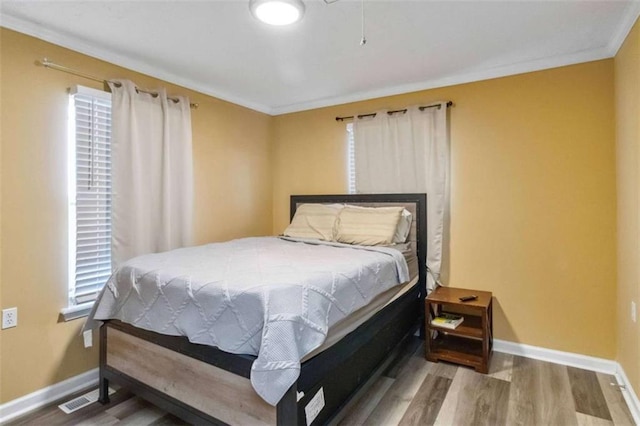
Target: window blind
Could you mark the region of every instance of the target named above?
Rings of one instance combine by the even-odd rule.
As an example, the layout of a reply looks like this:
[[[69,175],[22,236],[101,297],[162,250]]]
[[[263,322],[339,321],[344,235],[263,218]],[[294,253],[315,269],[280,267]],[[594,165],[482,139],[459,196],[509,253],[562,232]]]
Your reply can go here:
[[[356,194],[356,186],[355,163],[355,147],[353,127],[353,123],[348,123],[346,128],[347,134],[348,156],[348,190],[349,194]]]
[[[69,183],[70,203],[70,305],[78,305],[93,302],[111,274],[111,99],[109,93],[79,86],[71,90],[70,157]]]

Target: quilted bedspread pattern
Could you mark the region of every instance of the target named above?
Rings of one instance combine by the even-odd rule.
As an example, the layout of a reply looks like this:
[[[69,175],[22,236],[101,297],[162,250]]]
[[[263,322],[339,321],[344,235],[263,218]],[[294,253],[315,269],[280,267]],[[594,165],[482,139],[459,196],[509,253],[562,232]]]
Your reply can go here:
[[[273,237],[247,238],[137,257],[120,266],[110,278],[89,318],[89,327],[96,320],[117,319],[141,328],[165,334],[187,336],[191,342],[210,345],[232,353],[258,355],[251,369],[251,382],[257,394],[274,406],[299,376],[301,359],[323,343],[330,327],[384,291],[409,279],[406,262],[401,253],[395,249],[349,246],[333,243],[320,244]]]

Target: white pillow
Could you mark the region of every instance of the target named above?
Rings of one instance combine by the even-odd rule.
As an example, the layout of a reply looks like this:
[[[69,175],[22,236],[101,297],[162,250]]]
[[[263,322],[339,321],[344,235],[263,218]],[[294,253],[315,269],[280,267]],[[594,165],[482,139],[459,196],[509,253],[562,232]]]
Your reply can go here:
[[[297,207],[296,212],[290,224],[284,231],[284,235],[297,238],[310,238],[330,241],[334,239],[335,230],[338,214],[344,206],[340,204],[325,205],[323,204],[303,204]]]
[[[401,207],[379,207],[375,208],[369,207],[345,206],[340,212],[338,217],[336,239],[337,241],[350,244],[367,245],[388,245],[392,243],[398,226],[403,208]]]
[[[409,235],[411,229],[412,221],[412,214],[407,209],[403,209],[401,215],[393,240],[393,243],[396,244],[405,243]]]

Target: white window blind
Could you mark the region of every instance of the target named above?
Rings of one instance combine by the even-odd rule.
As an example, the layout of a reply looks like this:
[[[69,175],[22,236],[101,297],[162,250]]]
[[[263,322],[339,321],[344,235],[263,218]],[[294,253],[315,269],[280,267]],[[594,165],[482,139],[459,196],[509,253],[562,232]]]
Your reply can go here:
[[[355,163],[355,148],[353,127],[353,123],[348,123],[346,127],[347,135],[348,157],[348,190],[349,194],[356,194],[356,186]]]
[[[93,302],[111,274],[111,94],[88,88],[77,86],[71,90],[70,98],[69,155],[69,282],[70,305],[87,305]]]

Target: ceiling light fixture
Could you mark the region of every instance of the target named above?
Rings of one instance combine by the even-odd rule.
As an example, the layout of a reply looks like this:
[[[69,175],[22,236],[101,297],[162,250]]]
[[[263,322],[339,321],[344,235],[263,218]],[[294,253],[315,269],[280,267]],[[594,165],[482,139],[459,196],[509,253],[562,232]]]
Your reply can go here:
[[[249,5],[252,15],[261,21],[268,24],[277,26],[288,25],[296,22],[301,19],[305,8],[302,0],[250,0]]]

